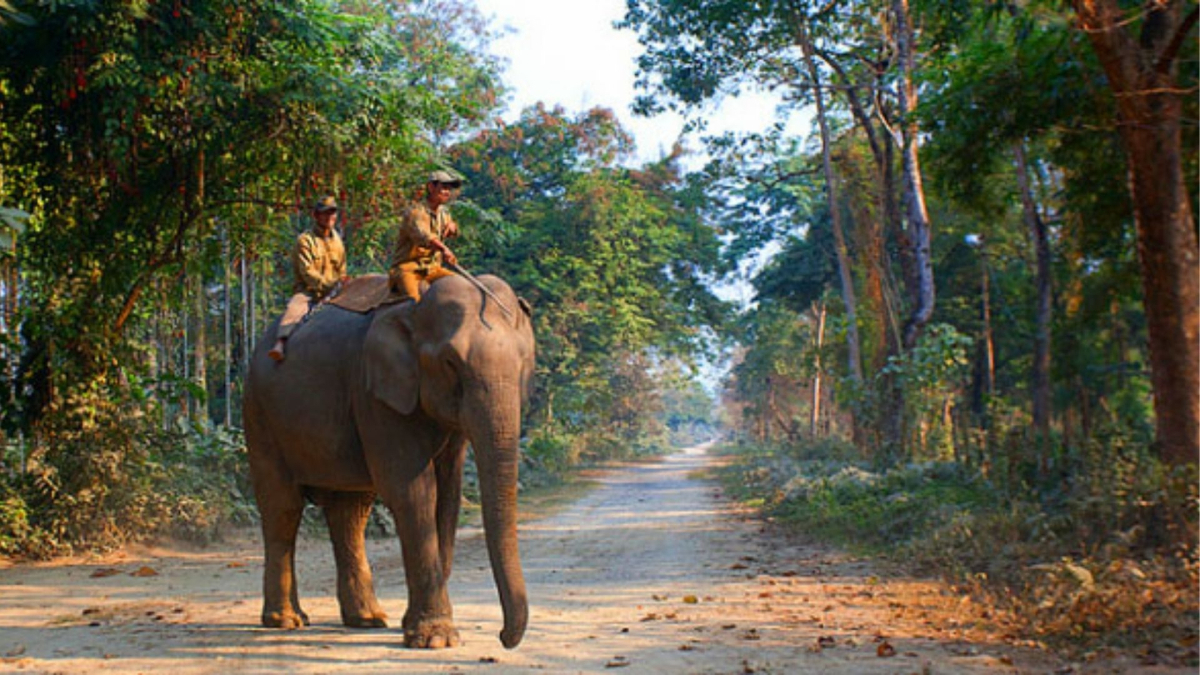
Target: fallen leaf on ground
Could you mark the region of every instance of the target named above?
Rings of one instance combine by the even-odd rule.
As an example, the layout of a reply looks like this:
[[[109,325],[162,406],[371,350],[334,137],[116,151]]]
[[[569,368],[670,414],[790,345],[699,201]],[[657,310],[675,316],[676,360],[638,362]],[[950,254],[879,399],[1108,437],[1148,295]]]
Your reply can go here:
[[[888,642],[884,641],[878,645],[876,650],[877,656],[883,658],[896,656],[896,649]]]
[[[92,578],[102,578],[117,575],[121,573],[119,569],[114,568],[102,568],[94,571],[90,576]]]
[[[742,635],[742,639],[750,641],[760,640],[761,636],[755,628],[751,628]]]
[[[740,563],[735,563],[730,566],[730,569],[735,570],[740,570],[747,569],[747,565]]]
[[[131,576],[140,577],[146,577],[157,576],[158,572],[152,568],[148,566],[142,566],[137,570],[131,573]]]
[[[660,616],[655,613],[649,613],[640,619],[641,622],[660,620]]]
[[[668,595],[653,594],[651,598],[657,601],[664,601],[668,599]]]
[[[699,601],[696,595],[684,595],[682,601],[686,604],[697,604]]]
[[[25,645],[19,644],[4,655],[9,658],[13,658],[21,655],[25,653],[26,649]]]
[[[227,568],[233,569],[245,567],[245,563],[241,562],[235,562],[231,562],[226,565]]]
[[[828,636],[821,636],[817,638],[817,643],[820,647],[825,648],[832,647],[836,646],[836,641],[834,637]]]
[[[617,668],[629,666],[632,663],[624,656],[619,655],[614,657],[605,664],[605,668]]]
[[[493,664],[498,662],[496,658],[491,656],[483,656],[485,657],[480,657],[479,662]]]
[[[692,651],[696,648],[690,644],[684,644],[679,646],[678,651]]]

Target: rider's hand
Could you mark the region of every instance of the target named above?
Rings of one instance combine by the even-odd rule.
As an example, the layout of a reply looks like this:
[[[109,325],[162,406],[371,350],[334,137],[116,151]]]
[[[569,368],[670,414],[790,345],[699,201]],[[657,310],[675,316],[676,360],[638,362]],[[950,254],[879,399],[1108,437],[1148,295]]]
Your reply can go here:
[[[443,238],[454,238],[459,236],[459,229],[457,223],[451,220],[445,227],[443,234]]]

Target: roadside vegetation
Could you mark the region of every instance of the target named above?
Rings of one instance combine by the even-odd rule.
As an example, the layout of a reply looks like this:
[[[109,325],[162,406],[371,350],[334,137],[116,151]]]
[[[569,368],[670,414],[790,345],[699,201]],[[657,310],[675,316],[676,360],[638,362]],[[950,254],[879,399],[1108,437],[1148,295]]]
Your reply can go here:
[[[890,561],[898,570],[942,577],[973,594],[976,601],[1008,613],[1025,629],[1026,636],[1082,659],[1113,648],[1137,655],[1143,664],[1169,663],[1197,665],[1198,568],[1195,552],[1197,481],[1193,472],[1167,470],[1143,447],[1116,438],[1107,445],[1087,449],[1098,460],[1085,469],[1011,481],[1004,475],[949,461],[927,461],[882,469],[857,460],[853,447],[839,440],[784,443],[728,442],[720,448],[731,459],[718,476],[727,493],[801,536]]]

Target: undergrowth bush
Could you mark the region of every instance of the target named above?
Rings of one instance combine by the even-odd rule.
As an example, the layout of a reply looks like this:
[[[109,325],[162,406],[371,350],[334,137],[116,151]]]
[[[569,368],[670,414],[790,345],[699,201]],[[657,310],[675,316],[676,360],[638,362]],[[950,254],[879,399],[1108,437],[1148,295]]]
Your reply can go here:
[[[182,426],[164,429],[156,405],[123,386],[97,380],[65,395],[48,409],[36,426],[25,467],[7,460],[0,476],[0,554],[42,558],[88,549],[106,549],[157,535],[171,535],[203,542],[214,539],[223,524],[253,519],[243,440],[236,432]]]
[[[1194,661],[1197,632],[1197,484],[1195,467],[1171,470],[1158,463],[1147,447],[1117,434],[1075,450],[1059,450],[1050,473],[1037,483],[1003,483],[954,461],[912,464],[879,471],[856,461],[854,448],[827,441],[803,446],[740,444],[725,447],[736,458],[721,476],[730,494],[813,536],[864,552],[884,555],[916,571],[939,574],[972,588],[991,603],[1009,608],[1034,636],[1080,651],[1107,645],[1136,645],[1141,649]]]

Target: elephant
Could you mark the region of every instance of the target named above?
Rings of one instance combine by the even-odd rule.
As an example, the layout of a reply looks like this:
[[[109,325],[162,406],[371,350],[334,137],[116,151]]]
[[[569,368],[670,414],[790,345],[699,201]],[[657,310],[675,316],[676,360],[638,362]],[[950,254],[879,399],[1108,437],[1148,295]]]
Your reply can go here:
[[[409,604],[401,622],[406,647],[449,648],[460,644],[448,593],[468,441],[477,462],[485,541],[503,612],[502,645],[510,650],[521,642],[528,620],[528,605],[517,540],[517,494],[521,412],[530,392],[534,370],[534,342],[529,305],[499,278],[482,274],[477,280],[490,294],[458,275],[433,283],[419,302],[407,301],[358,313],[327,305],[314,313],[289,341],[287,360],[279,364],[267,357],[275,329],[270,327],[252,357],[242,404],[251,478],[262,521],[264,560],[262,625],[295,629],[310,624],[299,603],[294,566],[296,536],[306,498],[324,509],[337,566],[337,594],[343,625],[363,628],[386,627],[386,617],[377,600],[364,546],[365,527],[376,495],[392,513],[402,550]]]

